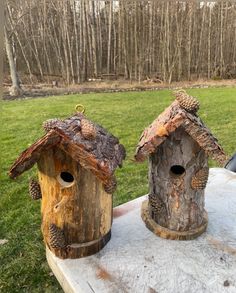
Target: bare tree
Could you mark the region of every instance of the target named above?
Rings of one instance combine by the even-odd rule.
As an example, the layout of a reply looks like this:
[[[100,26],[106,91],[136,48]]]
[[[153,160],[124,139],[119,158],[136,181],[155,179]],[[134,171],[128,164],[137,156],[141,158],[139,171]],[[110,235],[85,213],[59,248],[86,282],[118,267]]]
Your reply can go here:
[[[9,41],[13,37],[15,51],[17,55],[17,67],[25,76],[29,75],[30,79],[48,80],[50,75],[63,79],[67,83],[80,83],[92,78],[100,78],[112,76],[121,77],[131,80],[142,80],[147,78],[151,80],[161,80],[168,82],[179,80],[202,78],[215,78],[236,77],[236,29],[235,25],[236,9],[236,3],[232,1],[217,0],[213,2],[191,0],[187,1],[157,0],[98,0],[8,0],[9,20],[9,27],[13,33]]]
[[[4,35],[6,52],[9,65],[11,78],[12,82],[12,85],[10,89],[10,95],[13,96],[18,96],[22,94],[23,92],[21,88],[20,83],[16,69],[15,59],[13,53],[13,48],[9,33],[6,27],[6,25],[5,23],[4,30]],[[8,15],[6,12],[5,15],[6,19],[8,16]],[[7,23],[7,18],[6,21]]]

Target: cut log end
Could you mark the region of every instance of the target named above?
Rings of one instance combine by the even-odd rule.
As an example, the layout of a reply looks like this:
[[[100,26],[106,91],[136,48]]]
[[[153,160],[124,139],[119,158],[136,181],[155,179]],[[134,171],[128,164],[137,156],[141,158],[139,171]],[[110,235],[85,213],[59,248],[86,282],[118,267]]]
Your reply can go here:
[[[80,258],[92,255],[100,251],[109,241],[111,237],[111,229],[108,233],[99,239],[85,243],[76,244],[76,243],[68,245],[65,247],[52,247],[50,244],[50,248],[56,256],[62,259],[66,259],[68,258],[73,259]]]
[[[144,222],[148,229],[158,236],[162,238],[174,240],[191,240],[196,238],[206,231],[208,220],[207,213],[205,212],[203,221],[201,225],[195,229],[192,229],[188,231],[175,231],[161,226],[154,221],[151,216],[149,211],[148,204],[148,200],[147,200],[143,202],[141,210],[141,216]]]

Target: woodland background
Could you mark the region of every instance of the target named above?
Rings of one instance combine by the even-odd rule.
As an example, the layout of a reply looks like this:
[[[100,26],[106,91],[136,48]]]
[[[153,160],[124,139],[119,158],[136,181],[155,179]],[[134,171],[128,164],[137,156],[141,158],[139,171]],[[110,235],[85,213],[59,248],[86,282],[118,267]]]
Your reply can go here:
[[[148,192],[147,179],[147,164],[133,164],[133,158],[137,142],[143,129],[161,113],[173,100],[172,93],[168,90],[139,92],[133,89],[134,84],[148,88],[147,83],[170,88],[177,87],[186,87],[189,94],[197,97],[201,104],[200,115],[219,141],[228,155],[235,153],[236,122],[235,118],[236,106],[235,100],[236,92],[236,1],[210,1],[126,0],[114,1],[84,0],[5,0],[5,22],[4,87],[10,99],[1,103],[3,110],[0,117],[2,128],[0,132],[1,149],[0,250],[0,293],[31,292],[63,292],[48,266],[45,255],[45,248],[40,230],[41,217],[39,201],[32,201],[28,195],[28,182],[30,177],[36,177],[36,167],[30,170],[13,182],[8,175],[8,171],[18,154],[44,133],[41,126],[43,121],[55,117],[63,119],[71,115],[76,104],[81,103],[85,106],[87,115],[118,137],[127,150],[127,156],[122,169],[117,170],[118,188],[113,198],[115,206],[136,198]],[[116,84],[120,92],[119,84],[130,85],[130,91],[111,93],[89,93],[85,95],[80,94],[82,88]],[[37,89],[45,85],[47,98],[33,99],[32,90],[26,95],[27,88]],[[63,89],[78,89],[78,94],[73,93],[64,96]],[[62,91],[58,94],[49,94],[48,89]],[[202,81],[214,86],[202,86]],[[198,87],[189,89],[193,83]],[[209,162],[211,167],[215,166],[213,162]],[[226,269],[229,264],[225,262]]]
[[[15,78],[12,74],[13,83],[18,81],[32,83],[43,82],[49,78],[61,80],[67,84],[82,83],[89,80],[112,79],[142,80],[149,79],[171,83],[172,81],[191,80],[199,78],[217,79],[228,78],[236,78],[236,1],[174,1],[152,0],[121,0],[117,1],[77,0],[7,0],[5,14],[5,32],[6,48],[4,72],[5,76],[10,73],[8,63],[12,72],[16,71]]]

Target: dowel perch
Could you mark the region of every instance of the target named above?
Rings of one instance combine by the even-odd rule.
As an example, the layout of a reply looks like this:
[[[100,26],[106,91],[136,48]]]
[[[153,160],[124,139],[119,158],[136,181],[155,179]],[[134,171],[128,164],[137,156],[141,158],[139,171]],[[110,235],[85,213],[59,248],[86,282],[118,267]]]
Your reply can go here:
[[[123,145],[119,144],[119,140],[100,126],[90,121],[84,114],[80,112],[65,120],[57,119],[49,119],[42,125],[47,133],[21,154],[10,170],[9,174],[11,178],[15,178],[37,163],[39,182],[31,181],[29,188],[33,199],[42,198],[41,212],[42,216],[42,223],[41,228],[45,243],[54,254],[61,258],[77,258],[94,254],[103,248],[109,240],[111,236],[112,212],[112,194],[115,190],[117,182],[114,173],[117,167],[121,167],[125,156],[125,150]],[[82,105],[76,107],[81,109]]]
[[[206,127],[197,115],[197,111],[199,108],[199,103],[196,98],[189,96],[186,92],[182,91],[175,93],[176,99],[143,133],[138,144],[135,157],[136,161],[143,162],[147,156],[149,159],[149,200],[142,205],[142,217],[147,227],[156,234],[164,238],[184,240],[193,239],[205,231],[207,226],[207,214],[204,208],[204,190],[206,186],[209,172],[208,161],[208,155],[215,159],[222,166],[227,158],[222,148],[218,143],[217,140]]]

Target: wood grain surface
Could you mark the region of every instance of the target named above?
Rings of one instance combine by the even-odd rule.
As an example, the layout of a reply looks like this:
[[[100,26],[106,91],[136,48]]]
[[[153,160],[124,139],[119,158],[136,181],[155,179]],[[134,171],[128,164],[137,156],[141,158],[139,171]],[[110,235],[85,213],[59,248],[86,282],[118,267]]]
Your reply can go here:
[[[63,151],[56,147],[43,153],[38,162],[39,176],[39,181],[41,186],[42,196],[42,205],[41,209],[42,215],[42,231],[45,243],[50,247],[49,234],[49,228],[50,224],[54,224],[62,230],[64,234],[66,245],[66,249],[55,249],[51,248],[56,255],[63,258],[69,257],[71,258],[84,256],[98,251],[109,240],[112,221],[112,195],[105,192],[102,182],[95,177],[91,172],[82,167]],[[59,179],[62,171],[68,172],[73,175],[74,180],[70,186],[64,186]],[[88,252],[85,244],[88,243]]]

